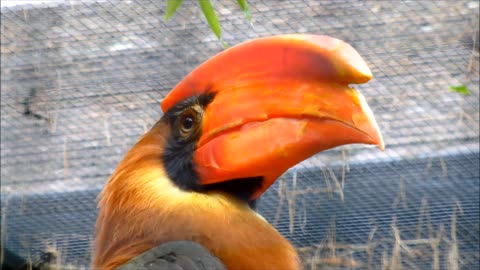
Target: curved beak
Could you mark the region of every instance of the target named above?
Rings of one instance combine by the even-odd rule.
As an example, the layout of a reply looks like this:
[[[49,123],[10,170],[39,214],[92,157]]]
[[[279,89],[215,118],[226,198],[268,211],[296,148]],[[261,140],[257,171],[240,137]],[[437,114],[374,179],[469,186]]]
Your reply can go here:
[[[371,79],[372,75],[367,65],[352,47],[340,40],[324,36],[306,35],[284,35],[253,40],[233,47],[215,56],[197,68],[175,87],[162,103],[164,112],[184,98],[205,93],[215,93],[213,100],[205,109],[202,125],[202,133],[194,155],[194,161],[198,175],[202,184],[211,184],[240,178],[263,177],[262,185],[253,195],[251,199],[257,198],[280,176],[292,166],[317,153],[340,145],[358,143],[378,145],[383,151],[384,145],[382,137],[372,112],[362,95],[348,85],[352,83],[364,83]]]

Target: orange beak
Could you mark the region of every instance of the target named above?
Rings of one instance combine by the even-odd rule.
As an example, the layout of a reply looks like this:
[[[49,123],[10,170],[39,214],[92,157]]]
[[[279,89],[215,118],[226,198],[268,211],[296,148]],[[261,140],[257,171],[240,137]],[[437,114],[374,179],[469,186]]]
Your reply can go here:
[[[368,82],[372,77],[368,66],[354,49],[343,41],[325,36],[307,35],[284,35],[257,39],[243,43],[220,53],[199,66],[182,80],[162,102],[162,108],[165,112],[176,103],[191,96],[215,92],[215,97],[205,110],[202,122],[202,133],[194,155],[194,161],[201,184],[211,184],[240,178],[263,177],[262,186],[256,191],[251,199],[257,198],[280,176],[291,167],[305,159],[321,151],[345,144],[360,143],[377,145],[383,150],[384,146],[381,134],[371,111],[362,95],[348,85]]]

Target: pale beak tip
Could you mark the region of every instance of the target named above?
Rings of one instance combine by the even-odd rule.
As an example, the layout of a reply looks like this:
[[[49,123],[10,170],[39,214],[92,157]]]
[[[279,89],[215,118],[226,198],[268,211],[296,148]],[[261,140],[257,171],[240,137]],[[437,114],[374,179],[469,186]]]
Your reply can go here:
[[[379,141],[377,145],[382,152],[385,150],[385,145],[382,137],[380,133],[380,136]]]
[[[368,128],[364,131],[371,137],[373,144],[377,145],[382,152],[385,148],[385,144],[379,127],[373,113],[367,103],[364,97],[364,96],[359,93],[359,95],[360,105],[368,120],[367,119],[368,125],[367,123]]]

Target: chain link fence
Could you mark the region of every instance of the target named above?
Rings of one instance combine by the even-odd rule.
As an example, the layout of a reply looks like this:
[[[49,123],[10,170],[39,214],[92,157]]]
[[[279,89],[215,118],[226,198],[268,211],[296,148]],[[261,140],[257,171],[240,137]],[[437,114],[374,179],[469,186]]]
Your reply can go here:
[[[385,153],[363,146],[345,146],[316,155],[289,170],[260,200],[259,212],[296,246],[306,269],[473,269],[479,268],[479,28],[479,1],[249,1],[253,19],[250,25],[235,1],[213,1],[222,26],[224,39],[230,46],[255,37],[291,33],[309,33],[329,35],[346,41],[359,51],[372,70],[375,80],[356,87],[365,95],[375,114],[386,143]],[[164,21],[166,1],[57,1],[2,1],[1,18],[1,168],[2,246],[34,261],[46,250],[55,250],[63,267],[88,268],[96,216],[96,196],[124,154],[161,116],[160,101],[179,80],[196,66],[223,49],[207,24],[196,1],[186,1],[169,22]],[[452,86],[470,93],[466,95],[452,90]]]

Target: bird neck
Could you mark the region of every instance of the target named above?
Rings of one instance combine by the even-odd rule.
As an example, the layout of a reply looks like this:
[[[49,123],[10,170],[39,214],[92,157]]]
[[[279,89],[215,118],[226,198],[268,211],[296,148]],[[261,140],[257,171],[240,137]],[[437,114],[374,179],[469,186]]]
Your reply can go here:
[[[188,240],[200,243],[221,260],[228,268],[257,269],[298,269],[299,265],[295,249],[266,220],[250,208],[247,203],[225,193],[213,191],[206,193],[181,190],[168,178],[158,157],[161,156],[162,137],[155,134],[148,134],[130,151],[109,180],[99,197],[99,215],[96,226],[96,239],[93,265],[95,269],[110,269],[122,264],[147,250],[166,242],[180,240]]]

